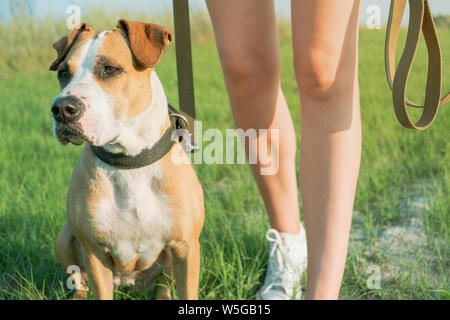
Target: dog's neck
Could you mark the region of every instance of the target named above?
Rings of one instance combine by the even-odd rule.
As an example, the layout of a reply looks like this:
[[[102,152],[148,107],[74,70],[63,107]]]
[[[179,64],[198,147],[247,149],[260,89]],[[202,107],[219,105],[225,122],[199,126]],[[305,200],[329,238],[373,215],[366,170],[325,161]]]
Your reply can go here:
[[[145,149],[150,149],[160,138],[164,132],[165,127],[168,122],[168,103],[161,83],[155,71],[152,71],[150,78],[152,94],[152,100],[150,105],[144,112],[137,116],[124,122],[120,135],[114,143],[110,143],[102,146],[105,150],[114,153],[123,153],[130,156],[134,156],[140,153]]]

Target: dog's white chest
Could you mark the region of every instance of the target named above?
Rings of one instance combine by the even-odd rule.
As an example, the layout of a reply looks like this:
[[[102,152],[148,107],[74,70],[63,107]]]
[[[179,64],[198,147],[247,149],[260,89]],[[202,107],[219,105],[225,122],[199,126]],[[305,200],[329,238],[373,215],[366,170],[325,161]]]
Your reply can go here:
[[[126,264],[134,260],[139,260],[140,264],[149,264],[155,261],[161,251],[165,246],[171,227],[171,221],[167,213],[166,196],[160,192],[159,184],[161,177],[161,172],[157,163],[150,166],[135,170],[118,170],[105,166],[99,169],[99,173],[104,179],[112,197],[103,199],[98,202],[93,222],[103,235],[103,241],[116,263]]]

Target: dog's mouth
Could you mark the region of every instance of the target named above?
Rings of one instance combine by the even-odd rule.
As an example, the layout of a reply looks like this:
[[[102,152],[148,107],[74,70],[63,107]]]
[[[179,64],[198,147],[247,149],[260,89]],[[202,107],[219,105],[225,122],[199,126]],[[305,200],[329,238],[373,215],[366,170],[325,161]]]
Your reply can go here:
[[[75,125],[65,124],[58,124],[55,130],[55,134],[58,140],[64,145],[71,143],[75,145],[81,145],[86,142],[92,145],[98,145],[91,136],[91,138],[84,134],[82,130],[79,126]],[[114,144],[118,142],[119,136],[117,135],[105,144]]]
[[[64,145],[71,143],[75,145],[80,145],[84,143],[85,141],[89,143],[89,139],[83,134],[81,132],[80,128],[73,127],[66,124],[65,125],[61,124],[56,127],[55,133],[58,140]]]

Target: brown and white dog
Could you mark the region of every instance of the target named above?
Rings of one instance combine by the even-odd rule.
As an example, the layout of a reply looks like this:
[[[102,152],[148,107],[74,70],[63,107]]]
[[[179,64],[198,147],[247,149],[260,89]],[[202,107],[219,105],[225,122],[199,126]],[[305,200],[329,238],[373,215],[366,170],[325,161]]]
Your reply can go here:
[[[73,29],[68,37],[64,37],[53,45],[59,55],[50,69],[58,72],[58,77],[62,90],[52,106],[55,135],[62,144],[87,142],[73,173],[67,196],[67,220],[58,238],[56,248],[61,264],[66,271],[71,265],[79,266],[81,271],[72,275],[77,286],[75,298],[86,298],[89,280],[96,299],[112,299],[114,286],[122,283],[148,284],[151,278],[163,269],[168,276],[174,272],[178,295],[182,299],[197,299],[200,261],[199,239],[204,219],[203,192],[193,167],[187,160],[178,165],[172,160],[187,156],[178,141],[162,159],[146,167],[131,170],[114,168],[97,158],[90,145],[99,146],[112,153],[123,153],[132,157],[145,149],[150,149],[170,125],[167,100],[161,84],[154,70],[172,39],[171,33],[161,26],[130,21],[120,20],[117,29],[98,33],[93,31],[85,24]],[[168,286],[159,289],[158,298],[171,298]]]

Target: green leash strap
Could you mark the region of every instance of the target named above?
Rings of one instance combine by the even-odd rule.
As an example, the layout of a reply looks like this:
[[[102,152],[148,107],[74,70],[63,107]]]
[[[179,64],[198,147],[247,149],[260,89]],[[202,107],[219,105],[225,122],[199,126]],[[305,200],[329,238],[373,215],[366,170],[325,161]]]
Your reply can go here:
[[[410,10],[410,17],[406,44],[398,65],[395,70],[395,55],[401,23],[406,4],[406,0],[392,0],[390,9],[385,46],[385,66],[388,84],[392,90],[393,100],[395,113],[398,120],[404,127],[419,130],[423,130],[430,126],[437,114],[440,105],[442,105],[450,101],[450,91],[441,100],[442,74],[442,62],[441,51],[437,34],[432,15],[430,9],[428,0],[409,0]],[[407,99],[406,92],[408,77],[413,63],[417,48],[421,31],[422,31],[425,39],[428,51],[428,70],[426,92],[424,105],[419,105],[414,103]],[[407,105],[418,108],[423,108],[423,113],[419,120],[414,124],[410,118],[407,109]]]
[[[194,120],[196,116],[193,74],[192,60],[191,39],[189,9],[189,0],[173,0],[175,36],[176,55],[177,67],[178,90],[179,96],[180,110],[183,115],[187,117],[189,124],[188,130],[193,134],[194,132],[193,128]]]

